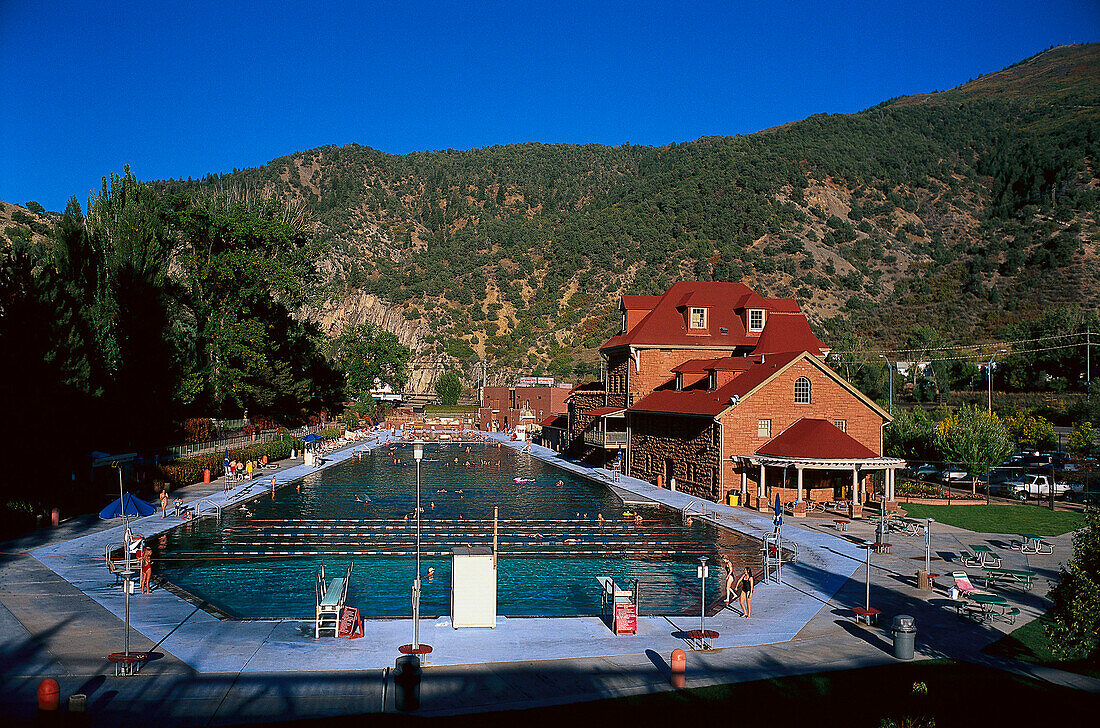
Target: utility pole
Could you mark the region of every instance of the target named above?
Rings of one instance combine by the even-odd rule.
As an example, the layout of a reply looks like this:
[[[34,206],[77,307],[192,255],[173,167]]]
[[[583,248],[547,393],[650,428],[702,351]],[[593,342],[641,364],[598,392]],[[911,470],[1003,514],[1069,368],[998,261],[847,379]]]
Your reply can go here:
[[[884,355],[880,354],[878,356],[886,361],[889,381],[889,413],[892,417],[893,393],[893,369],[889,359]]]
[[[1091,333],[1090,328],[1087,328],[1086,333],[1086,401],[1090,401],[1091,377]]]
[[[988,392],[988,398],[987,402],[988,410],[988,414],[992,415],[992,384],[993,372],[992,365],[997,354],[1007,353],[1007,349],[1001,349],[992,355],[988,363],[986,372],[987,376]]]

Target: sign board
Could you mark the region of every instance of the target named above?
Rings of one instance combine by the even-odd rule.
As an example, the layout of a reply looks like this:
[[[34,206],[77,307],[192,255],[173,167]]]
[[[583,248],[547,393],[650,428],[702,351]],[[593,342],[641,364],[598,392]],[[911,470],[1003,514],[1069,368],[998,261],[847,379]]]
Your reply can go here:
[[[363,634],[357,607],[349,606],[345,606],[343,610],[338,628],[337,636],[352,639],[362,637]]]
[[[637,608],[635,604],[631,603],[617,603],[615,606],[615,613],[614,622],[616,635],[636,635],[637,629]]]
[[[525,387],[536,386],[538,381],[536,377],[521,377],[518,381],[518,386]]]
[[[537,377],[536,380],[538,385],[543,386],[553,386],[555,380],[551,377]]]
[[[709,566],[701,566],[697,568],[697,578],[709,578]]]
[[[482,627],[496,627],[497,590],[497,573],[492,549],[487,546],[465,546],[453,548],[452,555],[451,620],[453,628]]]

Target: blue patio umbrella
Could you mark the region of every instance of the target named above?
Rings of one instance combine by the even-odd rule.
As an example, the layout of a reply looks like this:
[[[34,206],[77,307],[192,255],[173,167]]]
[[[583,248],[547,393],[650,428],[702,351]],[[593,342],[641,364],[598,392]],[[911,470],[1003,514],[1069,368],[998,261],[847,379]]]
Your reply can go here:
[[[323,439],[322,437],[316,434],[312,433],[302,438],[303,443],[307,443],[312,442]]]
[[[775,503],[774,508],[776,523],[776,525],[781,525],[782,521],[782,510],[780,498],[780,494],[778,492],[775,497]]]
[[[121,499],[116,499],[99,513],[102,519],[110,519],[122,517],[138,517],[149,516],[155,512],[155,506],[126,492]]]

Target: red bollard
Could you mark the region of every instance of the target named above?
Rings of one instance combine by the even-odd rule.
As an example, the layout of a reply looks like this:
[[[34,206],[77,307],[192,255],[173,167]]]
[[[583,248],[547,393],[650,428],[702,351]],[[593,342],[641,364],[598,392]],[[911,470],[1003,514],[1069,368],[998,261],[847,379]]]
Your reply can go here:
[[[60,521],[60,512],[59,508],[54,507],[51,512],[51,522],[52,526],[58,526]]]
[[[681,688],[685,687],[686,681],[686,653],[681,649],[677,649],[672,652],[670,664],[671,666],[670,681],[672,686],[676,688]]]
[[[203,479],[204,484],[209,484],[211,481],[211,473],[210,469],[205,469],[204,472],[204,481]]]
[[[40,711],[56,711],[59,709],[60,697],[60,688],[58,682],[50,677],[41,681],[37,689],[38,707]]]

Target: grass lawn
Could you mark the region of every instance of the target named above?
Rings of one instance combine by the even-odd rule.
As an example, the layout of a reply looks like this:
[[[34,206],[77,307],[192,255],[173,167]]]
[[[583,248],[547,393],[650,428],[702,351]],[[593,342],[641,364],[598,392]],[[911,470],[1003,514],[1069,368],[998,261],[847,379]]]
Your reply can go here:
[[[387,714],[298,721],[285,726],[338,728],[367,725],[384,726],[437,726],[441,728],[528,728],[580,726],[678,726],[708,728],[728,726],[793,726],[819,728],[942,727],[1078,725],[1100,702],[1094,695],[1040,682],[987,667],[944,660],[907,663],[673,691],[539,708],[431,718]],[[583,676],[574,673],[559,675],[549,665],[543,680],[584,681]],[[423,708],[430,709],[432,668],[424,673]],[[688,679],[690,683],[693,655],[688,655]],[[537,693],[538,685],[531,685],[531,693]],[[926,690],[914,689],[922,683]]]
[[[1100,661],[1087,661],[1079,657],[1064,657],[1057,655],[1052,651],[1045,627],[1046,619],[1040,618],[1020,627],[987,647],[984,652],[991,655],[1015,659],[1026,662],[1060,669],[1100,678]]]
[[[938,522],[978,532],[1008,534],[1030,533],[1047,536],[1060,535],[1084,526],[1086,517],[1082,513],[1070,511],[1051,511],[1047,508],[1029,504],[959,506],[913,504],[902,504],[909,517],[918,519],[932,517]]]

